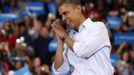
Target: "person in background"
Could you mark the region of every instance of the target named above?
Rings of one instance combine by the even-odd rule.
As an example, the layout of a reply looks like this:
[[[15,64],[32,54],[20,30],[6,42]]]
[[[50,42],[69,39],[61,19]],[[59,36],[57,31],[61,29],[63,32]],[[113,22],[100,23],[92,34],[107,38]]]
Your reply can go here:
[[[0,31],[0,42],[4,42],[8,44],[8,47],[10,50],[11,53],[13,47],[14,47],[17,36],[18,35],[14,34],[12,23],[13,22],[6,21],[5,23],[4,21],[3,27]]]
[[[33,45],[35,56],[37,56],[43,61],[41,63],[50,65],[50,54],[48,48],[48,46],[50,42],[52,39],[53,38],[49,37],[49,31],[47,27],[45,26],[43,26],[40,31],[39,36],[35,39],[33,44],[35,45]]]
[[[134,49],[132,49],[129,51],[130,55],[130,75],[134,75]]]
[[[119,75],[129,75],[130,66],[128,60],[129,62],[129,53],[126,51],[122,53],[121,56],[121,61],[120,59],[117,63],[117,67],[119,72]]]
[[[50,75],[50,73],[49,66],[46,64],[41,64],[41,59],[39,57],[35,57],[34,61],[33,62],[33,74],[36,75]]]

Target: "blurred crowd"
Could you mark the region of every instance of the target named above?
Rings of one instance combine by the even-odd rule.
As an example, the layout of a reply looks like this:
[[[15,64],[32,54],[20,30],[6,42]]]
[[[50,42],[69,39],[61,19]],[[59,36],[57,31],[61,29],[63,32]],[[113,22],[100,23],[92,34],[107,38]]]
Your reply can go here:
[[[27,7],[26,6],[28,2],[41,2],[44,4],[43,9],[44,7],[45,14],[40,14],[32,13],[32,15],[28,13],[26,13],[21,17],[21,21],[17,19],[13,20],[8,20],[1,23],[0,30],[0,75],[23,75],[23,73],[26,73],[26,75],[51,75],[53,74],[51,68],[54,57],[57,44],[57,41],[54,33],[50,26],[52,21],[56,19],[56,20],[60,21],[60,17],[58,13],[57,14],[56,0],[0,0],[0,13],[4,14],[9,13],[22,14],[22,12],[26,12],[27,11]],[[129,42],[125,42],[117,44],[115,42],[115,33],[132,33],[133,38],[130,39],[134,40],[134,7],[134,0],[81,0],[81,1],[83,8],[83,12],[87,18],[89,17],[94,21],[100,21],[104,22],[108,29],[112,47],[111,57],[112,65],[114,66],[115,70],[115,75],[134,75],[134,42],[130,43]],[[121,25],[117,25],[116,27],[112,28],[110,28],[108,17],[117,18],[121,18],[122,21]],[[55,7],[54,8],[54,9],[49,8],[50,4]]]

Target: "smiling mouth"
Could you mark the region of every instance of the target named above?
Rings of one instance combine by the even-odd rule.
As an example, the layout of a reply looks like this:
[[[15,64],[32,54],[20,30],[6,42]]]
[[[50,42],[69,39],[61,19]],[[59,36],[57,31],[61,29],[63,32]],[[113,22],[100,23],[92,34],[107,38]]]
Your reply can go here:
[[[66,23],[66,24],[70,24],[71,20],[67,20]]]
[[[68,22],[65,24],[69,24],[71,22]]]

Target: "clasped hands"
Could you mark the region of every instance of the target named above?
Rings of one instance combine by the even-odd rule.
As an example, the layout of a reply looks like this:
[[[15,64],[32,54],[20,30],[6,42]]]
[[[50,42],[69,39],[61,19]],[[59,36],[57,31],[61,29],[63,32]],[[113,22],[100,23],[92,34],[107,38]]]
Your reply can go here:
[[[51,25],[53,30],[61,39],[66,35],[67,35],[67,33],[65,29],[64,29],[62,25],[60,25],[60,23],[56,21],[53,21]]]

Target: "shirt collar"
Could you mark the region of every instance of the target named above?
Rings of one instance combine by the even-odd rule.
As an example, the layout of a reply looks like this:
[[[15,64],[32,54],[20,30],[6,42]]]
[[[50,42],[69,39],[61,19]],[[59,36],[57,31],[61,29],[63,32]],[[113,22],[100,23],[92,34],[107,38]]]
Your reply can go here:
[[[83,30],[83,29],[88,27],[90,23],[91,25],[92,22],[90,18],[87,18],[80,26],[79,31]]]

